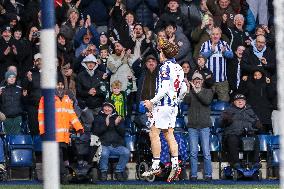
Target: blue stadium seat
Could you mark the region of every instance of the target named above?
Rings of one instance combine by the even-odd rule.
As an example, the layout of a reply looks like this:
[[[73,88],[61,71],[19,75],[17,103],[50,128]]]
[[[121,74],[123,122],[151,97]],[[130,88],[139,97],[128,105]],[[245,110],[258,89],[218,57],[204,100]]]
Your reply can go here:
[[[220,101],[213,101],[211,104],[211,111],[215,112],[217,112],[215,111],[220,112],[226,109],[230,104],[228,102]]]
[[[8,135],[7,137],[6,135],[7,144],[8,160],[7,162],[8,178],[11,178],[11,168],[18,167],[26,167],[30,169],[30,180],[34,179],[35,171],[35,162],[34,149],[32,137],[29,135]]]
[[[126,147],[130,150],[128,151],[134,152],[136,150],[135,147],[136,139],[136,135],[132,135],[131,133],[127,132],[125,134],[125,139]]]
[[[220,141],[221,141],[219,137],[219,136],[211,134],[210,137],[209,141],[210,149],[211,152],[217,152],[221,150],[221,145]]]

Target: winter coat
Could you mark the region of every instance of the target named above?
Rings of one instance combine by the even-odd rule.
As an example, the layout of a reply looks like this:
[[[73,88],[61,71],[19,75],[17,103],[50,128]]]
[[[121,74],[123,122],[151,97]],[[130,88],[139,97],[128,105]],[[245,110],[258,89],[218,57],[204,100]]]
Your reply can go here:
[[[229,27],[233,27],[233,23],[234,17],[238,12],[240,9],[240,5],[239,1],[233,0],[235,1],[230,1],[230,5],[225,9],[222,9],[219,5],[217,0],[207,0],[207,3],[206,3],[209,10],[212,14],[213,16],[214,22],[216,26],[220,26],[222,21],[222,18],[223,14],[227,14],[228,16],[228,25]]]
[[[2,90],[2,94],[0,96],[1,103],[0,101],[1,108],[1,112],[3,112],[7,118],[13,118],[22,115],[23,111],[23,102],[22,89],[20,86],[16,85],[7,85],[5,86],[0,88]]]
[[[236,51],[238,46],[246,46],[245,40],[250,40],[250,36],[248,32],[244,30],[242,31],[235,27],[228,27],[226,23],[225,25],[222,21],[221,27],[222,31],[230,40],[229,46],[233,51],[234,52]]]
[[[271,101],[272,98],[274,98],[271,84],[267,84],[265,80],[265,75],[263,74],[262,78],[259,80],[252,79],[247,81],[241,89],[243,94],[247,97],[247,103],[251,105],[253,110],[259,118],[262,124],[271,124],[271,114],[273,109]]]
[[[191,45],[189,41],[186,36],[182,33],[180,33],[176,32],[175,37],[175,42],[179,47],[179,52],[175,57],[176,61],[180,64],[184,61],[188,61],[191,62],[193,61],[192,56],[192,50]]]
[[[226,73],[227,71],[227,79],[229,84],[230,90],[234,91],[235,92],[240,87],[241,83],[242,82],[243,82],[242,78],[243,74],[242,75],[242,71],[240,68],[240,82],[238,87],[237,84],[237,79],[238,67],[238,63],[239,61],[235,54],[233,58],[234,59],[228,59]],[[241,63],[240,64],[241,66]]]
[[[78,101],[80,107],[86,107],[86,106],[91,109],[93,109],[101,107],[102,103],[104,102],[105,98],[103,91],[101,89],[101,84],[103,73],[99,71],[96,69],[93,76],[90,76],[86,70],[83,71],[79,73],[77,77],[76,88],[76,93]],[[95,88],[97,92],[95,96],[92,96],[88,93],[91,88]]]
[[[115,119],[119,116],[115,113],[113,113],[110,118],[109,121],[109,126],[106,125],[106,119],[107,115],[102,112],[99,112],[99,115],[97,116],[96,117],[93,124],[92,132],[99,137],[103,146],[111,146],[116,147],[121,146],[125,146],[124,138],[125,132],[124,126],[123,122],[116,126],[115,123]]]
[[[250,105],[245,105],[245,107],[241,109],[236,107],[237,106],[231,105],[233,106],[229,107],[222,112],[221,119],[221,126],[224,127],[224,135],[241,135],[244,133],[244,129],[247,127],[248,131],[252,131],[255,129],[259,129],[260,127],[258,116],[256,115]]]
[[[134,57],[126,58],[127,57],[120,58],[122,57],[115,55],[117,54],[111,54],[113,55],[109,56],[107,63],[107,67],[112,73],[110,80],[110,86],[114,81],[118,80],[122,83],[122,87],[121,90],[126,92],[128,80],[128,76],[132,76],[133,80],[133,91],[137,91],[136,80],[134,77],[134,75],[132,69],[132,62],[133,64],[132,58]]]
[[[190,128],[200,129],[208,127],[212,126],[211,125],[211,121],[210,116],[211,112],[210,105],[213,98],[213,93],[212,89],[208,89],[202,88],[200,92],[196,93],[192,88],[189,93],[185,95],[184,102],[189,105],[188,114],[188,122],[187,127]]]
[[[30,70],[32,73],[32,81],[29,81],[26,76],[25,79],[24,77],[22,84],[23,89],[27,90],[28,94],[26,98],[27,98],[26,103],[29,105],[36,106],[36,108],[39,104],[39,103],[41,96],[41,92],[40,77],[40,73],[38,69],[36,68],[34,68]]]
[[[159,73],[159,62],[156,68],[153,72],[152,75],[149,70],[148,71],[146,67],[144,62],[142,66],[142,61],[139,59],[135,61],[132,66],[135,76],[137,79],[137,88],[136,99],[137,103],[138,103],[145,100],[152,99],[155,95],[155,88],[154,86],[156,86],[156,79],[154,79],[155,78],[157,78]],[[149,98],[145,99],[142,98],[142,92],[145,86],[145,81],[147,76],[153,78],[153,80],[154,80],[153,83],[149,84],[147,84],[147,87],[151,88],[151,84],[152,86],[153,84],[154,90],[149,92]]]
[[[253,52],[253,47],[249,47],[244,51],[241,64],[241,68],[244,74],[249,75],[247,74],[251,74],[256,70],[260,68],[264,70],[266,75],[269,76],[273,75],[275,71],[276,67],[276,57],[275,52],[270,49],[269,47],[264,51],[263,56],[267,61],[267,65],[261,63],[259,59]],[[260,65],[262,66],[257,66]]]
[[[188,20],[187,16],[183,15],[181,11],[180,12],[179,8],[177,12],[170,12],[167,8],[166,12],[161,15],[160,18],[155,27],[155,30],[158,31],[162,29],[167,22],[171,21],[175,22],[177,26],[179,26],[185,35],[189,37],[191,33],[192,29],[192,27],[189,20]]]

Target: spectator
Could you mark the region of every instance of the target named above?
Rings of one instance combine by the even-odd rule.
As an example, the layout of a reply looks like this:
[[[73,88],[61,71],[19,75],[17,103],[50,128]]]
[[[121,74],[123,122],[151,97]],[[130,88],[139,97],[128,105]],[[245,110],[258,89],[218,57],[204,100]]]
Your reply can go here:
[[[21,87],[17,85],[16,84],[16,73],[11,71],[7,71],[5,74],[5,80],[7,81],[6,85],[0,88],[0,99],[1,99],[0,103],[1,111],[5,116],[6,118],[4,122],[3,121],[4,127],[4,132],[8,135],[16,135],[23,134],[22,131],[21,125],[22,121],[23,105],[23,97],[27,95],[26,91],[23,91]]]
[[[85,26],[80,28],[76,34],[74,40],[74,45],[76,49],[75,54],[76,57],[78,57],[89,44],[93,44],[96,45],[97,49],[99,46],[99,42],[100,38],[99,34],[91,22],[90,16],[88,14],[87,19],[85,22]]]
[[[267,77],[261,68],[257,68],[253,73],[253,77],[246,82],[244,84],[242,88],[241,89],[242,93],[246,95],[248,103],[250,104],[253,110],[256,114],[257,116],[260,120],[263,126],[263,130],[266,134],[273,130],[272,129],[272,125],[271,116],[273,108],[271,101],[274,97],[274,93],[271,82],[271,79]]]
[[[207,0],[207,6],[210,12],[212,13],[216,26],[220,26],[222,21],[222,17],[225,13],[226,14],[228,19],[227,23],[229,27],[233,27],[234,16],[237,14],[241,7],[239,1],[232,0]]]
[[[131,91],[132,82],[130,77],[130,82],[127,83],[129,83],[128,90],[125,91],[127,92],[121,91],[121,87],[122,85],[120,81],[118,80],[113,82],[111,86],[111,90],[110,99],[111,103],[114,105],[118,115],[125,119],[125,118],[128,114],[127,113],[127,107],[129,106],[127,103],[127,95],[129,95]]]
[[[72,65],[68,60],[64,60],[60,70],[63,78],[63,82],[64,86],[65,89],[70,91],[75,97],[76,95],[76,76],[73,71]]]
[[[33,60],[34,65],[32,69],[28,72],[27,71],[26,75],[23,80],[23,89],[27,91],[26,103],[25,103],[27,114],[28,112],[28,123],[31,134],[32,135],[39,135],[38,124],[38,118],[37,120],[39,102],[41,97],[40,75],[41,69],[41,53],[40,55],[39,53],[34,55],[34,62]]]
[[[226,42],[222,40],[221,39],[221,33],[222,33],[221,29],[217,27],[212,29],[210,37],[211,39],[203,43],[200,51],[202,55],[206,57],[207,58],[207,62],[206,67],[207,67],[213,72],[214,80],[215,84],[213,85],[213,89],[218,96],[218,99],[224,101],[229,101],[229,97],[228,93],[229,91],[229,87],[227,79],[226,70],[227,59],[229,59],[233,57],[233,53]]]
[[[147,35],[143,28],[143,25],[142,25],[138,23],[134,25],[134,27],[132,35],[132,39],[134,43],[133,53],[134,59],[135,60],[141,57],[141,55],[146,53],[147,50],[147,53],[153,53],[154,50],[151,41],[151,32],[148,32]]]
[[[102,69],[101,71],[102,71],[108,74],[109,75],[111,74],[109,70],[107,68],[107,61],[109,57],[109,50],[107,45],[100,45],[100,52],[99,59],[100,57],[99,62],[99,67],[103,68]]]
[[[69,59],[71,62],[72,64],[75,60],[73,44],[70,41],[69,42],[63,34],[59,33],[57,36],[57,56],[62,58],[65,59]]]
[[[73,8],[71,10],[70,8],[68,12],[67,13],[67,20],[64,22],[63,23],[60,28],[60,33],[61,33],[65,36],[67,40],[72,40],[74,37],[76,33],[80,26],[83,26],[83,19],[79,20],[79,13],[77,9]]]
[[[188,61],[192,62],[192,58],[191,45],[186,36],[182,33],[178,33],[177,31],[177,27],[175,23],[176,22],[167,22],[169,23],[165,23],[165,30],[167,37],[170,42],[178,45],[179,47],[179,52],[175,57],[176,60],[180,65],[182,61]]]
[[[154,14],[158,15],[159,11],[159,9],[158,0],[126,0],[127,9],[128,9],[132,11],[136,14],[137,18],[137,21],[141,23],[141,24],[150,28],[151,30],[155,28],[154,27],[155,19]]]
[[[183,61],[181,64],[182,67],[185,75],[184,74],[184,78],[188,81],[192,80],[190,78],[191,67],[189,62],[187,61]]]
[[[207,89],[203,88],[203,84],[204,80],[202,74],[196,73],[192,76],[192,80],[190,90],[186,95],[184,101],[191,106],[188,111],[188,124],[187,124],[189,135],[190,154],[191,174],[190,178],[193,182],[197,180],[198,158],[198,142],[200,138],[201,144],[201,148],[203,152],[204,166],[204,180],[208,181],[212,180],[212,175],[211,158],[209,146],[210,127],[211,125],[210,115],[211,111],[210,108],[210,104],[213,98],[213,93],[212,89]]]
[[[275,61],[275,52],[270,49],[270,48],[266,46],[266,39],[263,35],[259,35],[256,39],[252,44],[252,46],[246,49],[243,55],[241,66],[242,71],[246,74],[252,77],[253,71],[261,67],[265,72],[265,73],[268,77],[274,74],[276,68],[274,67],[276,66]]]
[[[94,55],[90,54],[91,55],[86,56],[82,62],[82,66],[84,66],[85,70],[79,73],[77,79],[76,87],[76,91],[78,102],[80,107],[87,107],[93,111],[94,115],[97,115],[101,108],[102,103],[104,102],[105,98],[103,91],[101,89],[101,82],[103,78],[103,72],[102,72],[97,69],[98,65],[97,60]]]
[[[275,47],[275,34],[273,33],[273,29],[270,30],[268,27],[269,26],[263,25],[258,25],[255,30],[255,33],[254,40],[257,36],[262,35],[266,38],[266,43],[269,48],[270,46],[270,49],[274,49]]]
[[[207,16],[205,15],[202,20],[202,24],[198,27],[197,27],[192,31],[191,36],[192,42],[194,42],[194,48],[193,57],[196,58],[197,58],[200,53],[200,49],[203,43],[209,40],[210,38],[211,30],[213,29],[214,25],[214,21],[212,17],[213,16],[207,15]],[[221,39],[229,43],[229,41],[228,37],[223,34],[221,35]]]
[[[243,74],[241,68],[241,60],[243,56],[243,52],[245,51],[245,47],[243,46],[238,46],[237,50],[235,51],[234,56],[233,58],[228,60],[227,69],[227,74],[230,91],[230,95],[231,94],[233,98],[233,96],[238,93],[240,85],[241,86],[242,81],[247,81],[248,76]]]
[[[203,76],[204,82],[204,87],[207,88],[211,88],[214,84],[213,74],[212,71],[207,68],[205,64],[206,64],[207,60],[202,54],[200,54],[197,59],[197,67],[194,69],[192,69],[189,75],[189,80],[187,81],[191,81],[192,79],[193,74],[197,72],[198,73],[199,73]]]
[[[234,52],[236,51],[238,46],[247,46],[251,44],[251,37],[250,37],[248,32],[244,30],[244,24],[245,20],[243,16],[244,15],[239,14],[235,15],[234,20],[234,27],[231,27],[233,28],[227,26],[227,22],[228,18],[226,14],[224,14],[222,18],[223,18],[223,21],[221,25],[221,28],[224,34],[229,37],[230,41],[230,47]]]
[[[132,70],[133,59],[133,55],[131,55],[131,51],[130,49],[126,51],[123,47],[120,42],[115,42],[114,46],[115,44],[114,54],[110,55],[107,62],[107,67],[112,73],[110,80],[111,85],[113,81],[118,80],[122,83],[122,91],[126,91],[127,88],[128,78],[129,77],[133,78],[133,87],[133,91],[137,90],[135,79]]]
[[[233,99],[233,105],[224,110],[221,117],[221,124],[224,129],[224,143],[226,150],[228,153],[228,159],[231,166],[236,169],[241,167],[240,166],[239,154],[241,143],[241,139],[244,134],[244,128],[248,129],[249,132],[255,139],[253,155],[253,168],[260,168],[261,166],[259,162],[259,142],[258,137],[254,134],[257,133],[253,130],[257,130],[261,128],[261,124],[257,116],[254,112],[250,105],[247,104],[245,95],[240,94],[236,94]]]
[[[113,40],[120,40],[123,46],[127,49],[132,49],[134,45],[133,41],[131,39],[131,35],[133,32],[134,25],[136,22],[135,13],[130,11],[128,11],[126,12],[124,7],[121,1],[117,0],[110,14],[112,19],[112,33],[114,33],[109,36],[113,38]]]
[[[0,79],[2,80],[7,69],[9,65],[16,65],[18,68],[20,63],[21,58],[17,48],[17,42],[16,40],[12,38],[11,28],[8,26],[4,26],[1,31],[2,37],[0,40],[0,60],[1,64],[0,73]]]
[[[59,144],[60,170],[60,179],[63,184],[67,182],[70,177],[68,169],[65,166],[63,157],[67,156],[67,148],[70,140],[69,135],[70,137],[69,129],[73,128],[79,133],[83,133],[84,129],[74,111],[73,102],[64,92],[64,86],[63,82],[59,80],[57,83],[54,99],[55,101],[55,110],[56,124],[55,122],[56,130],[56,140]],[[45,138],[44,112],[44,97],[41,97],[39,105],[38,114],[39,127],[40,135]],[[64,109],[66,111],[61,111]]]
[[[59,26],[60,25],[65,21],[67,20],[67,14],[70,9],[78,9],[79,6],[81,1],[77,1],[76,4],[71,1],[73,0],[62,0],[62,1],[61,5],[60,5],[55,8],[56,16],[56,22]]]
[[[156,31],[158,31],[162,29],[164,27],[165,23],[170,22],[168,21],[176,23],[177,27],[177,31],[180,32],[184,33],[185,36],[190,37],[192,27],[187,17],[188,16],[183,15],[179,7],[180,6],[179,1],[180,0],[169,0],[168,2],[166,11],[160,17],[160,18],[155,27]]]
[[[123,118],[116,113],[115,108],[111,103],[103,103],[102,110],[96,118],[93,125],[93,133],[99,137],[101,141],[102,145],[102,151],[100,160],[99,165],[100,172],[101,174],[100,179],[103,181],[107,180],[108,162],[111,155],[119,156],[119,160],[117,165],[115,169],[115,174],[118,181],[123,181],[124,179],[123,173],[129,160],[130,156],[130,152],[125,146],[124,137],[125,131],[123,125]]]
[[[83,59],[87,57],[89,55],[91,55],[96,56],[97,52],[97,49],[95,45],[91,44],[89,44],[89,46],[88,44],[84,50],[83,48],[83,50],[76,59],[75,61],[74,68],[75,73],[79,73],[84,70],[85,70],[85,69],[82,63]],[[89,38],[89,36],[85,35],[87,36],[84,36],[84,38],[86,37]],[[83,39],[86,40],[87,40],[87,39]]]

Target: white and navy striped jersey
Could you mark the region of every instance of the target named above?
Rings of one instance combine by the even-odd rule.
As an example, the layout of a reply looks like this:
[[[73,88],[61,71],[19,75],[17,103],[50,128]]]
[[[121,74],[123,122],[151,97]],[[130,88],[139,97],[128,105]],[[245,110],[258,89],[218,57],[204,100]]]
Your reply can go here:
[[[211,70],[213,74],[215,83],[216,82],[220,82],[227,81],[226,68],[226,58],[231,58],[233,57],[233,53],[232,51],[226,42],[222,40],[219,40],[218,44],[216,45],[214,50],[212,50],[212,45],[211,40],[207,40],[209,41],[204,42],[201,47],[200,53],[206,57],[207,57],[207,61],[206,64],[207,68]],[[222,47],[225,47],[226,51],[222,53]]]
[[[167,59],[160,68],[159,75],[156,79],[156,86],[155,97],[150,101],[156,106],[177,106],[180,100],[178,96],[182,83],[184,79],[184,73],[182,67],[177,63],[176,63],[175,59]]]

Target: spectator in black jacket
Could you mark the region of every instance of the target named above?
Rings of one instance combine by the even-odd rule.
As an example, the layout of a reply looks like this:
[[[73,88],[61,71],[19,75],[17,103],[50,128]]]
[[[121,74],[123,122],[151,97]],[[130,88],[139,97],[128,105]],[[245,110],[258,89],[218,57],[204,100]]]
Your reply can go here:
[[[22,121],[23,105],[23,97],[27,95],[27,93],[22,91],[21,87],[16,85],[16,73],[11,71],[7,71],[5,74],[5,80],[7,81],[6,85],[0,88],[0,102],[1,110],[4,114],[6,116],[6,120],[4,122],[4,132],[9,135],[18,135],[22,133],[21,125]]]
[[[261,129],[261,125],[260,121],[257,116],[254,112],[250,105],[246,104],[246,97],[241,94],[236,94],[233,99],[233,105],[225,110],[222,114],[221,119],[221,124],[224,128],[224,143],[225,147],[228,152],[229,162],[232,167],[236,168],[240,168],[239,151],[240,151],[241,139],[244,133],[245,127],[251,134],[255,134],[255,130]],[[258,138],[256,135],[255,140],[253,158],[254,168],[260,168],[259,159],[259,143]]]
[[[264,128],[264,132],[269,133],[267,132],[272,131],[272,125],[271,116],[273,108],[271,101],[275,96],[274,97],[273,87],[272,89],[271,79],[267,77],[266,76],[264,72],[260,67],[259,69],[255,70],[253,74],[253,77],[246,82],[245,81],[242,87],[241,85],[241,92],[247,96],[247,100],[256,114],[259,118]]]
[[[237,50],[233,52],[235,52],[233,59],[229,59],[228,61],[227,68],[227,78],[229,83],[230,91],[231,96],[234,96],[238,90],[240,86],[241,82],[248,80],[246,75],[243,75],[241,68],[241,61],[245,47],[243,46],[238,46]]]
[[[93,129],[93,133],[99,137],[101,141],[102,145],[102,151],[100,160],[99,164],[99,168],[101,173],[101,180],[107,180],[107,176],[109,156],[114,155],[119,155],[119,160],[115,170],[116,177],[118,181],[123,181],[124,179],[123,173],[127,164],[129,160],[130,155],[130,151],[125,147],[124,137],[125,131],[123,125],[123,121],[122,117],[117,115],[115,108],[111,103],[106,102],[102,106],[102,111],[100,111],[94,122]]]
[[[0,79],[3,80],[4,76],[5,73],[8,67],[8,66],[13,65],[17,65],[15,66],[19,67],[20,59],[19,49],[17,49],[17,42],[16,40],[12,38],[11,28],[8,26],[4,26],[1,31],[2,38],[0,40],[0,61],[1,65],[0,72]]]
[[[97,69],[98,65],[97,60],[93,54],[90,54],[84,58],[82,64],[85,68],[85,70],[84,70],[78,74],[77,78],[76,89],[76,93],[78,101],[80,107],[87,107],[92,110],[95,115],[97,115],[101,108],[102,103],[104,102],[105,98],[103,91],[101,88],[101,82],[105,76],[103,72],[102,72]]]
[[[41,96],[40,75],[41,69],[41,53],[40,55],[39,53],[34,55],[34,65],[32,69],[28,72],[27,71],[26,75],[23,80],[22,84],[24,91],[27,91],[27,95],[25,103],[25,108],[28,114],[28,122],[29,128],[31,132],[31,135],[39,135],[38,116],[38,109],[39,103]]]
[[[169,0],[168,2],[166,11],[160,17],[160,18],[155,27],[156,31],[158,31],[162,29],[167,22],[172,21],[170,22],[175,22],[178,27],[177,30],[178,32],[182,32],[189,38],[190,38],[192,27],[187,17],[181,11],[179,7],[179,0]]]
[[[274,74],[276,66],[275,53],[267,46],[266,45],[266,39],[263,35],[259,35],[256,39],[252,44],[252,46],[245,50],[242,60],[241,64],[241,68],[244,73],[250,76],[252,76],[253,73],[256,69],[261,68],[265,71],[265,73],[268,77]]]

